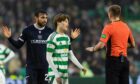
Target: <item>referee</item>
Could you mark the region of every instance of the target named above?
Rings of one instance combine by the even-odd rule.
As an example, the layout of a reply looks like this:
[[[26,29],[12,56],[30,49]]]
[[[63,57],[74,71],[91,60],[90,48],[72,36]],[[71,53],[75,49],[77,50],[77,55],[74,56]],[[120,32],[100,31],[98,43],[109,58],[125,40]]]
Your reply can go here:
[[[129,84],[129,63],[127,57],[127,48],[130,47],[135,47],[135,42],[132,34],[130,29],[127,24],[120,20],[121,11],[121,7],[118,5],[111,5],[109,8],[108,13],[109,21],[110,19],[111,23],[106,25],[103,30],[100,39],[99,43],[93,47],[89,47],[85,49],[88,51],[93,52],[97,51],[105,46],[107,47],[107,51],[106,66],[106,84]]]

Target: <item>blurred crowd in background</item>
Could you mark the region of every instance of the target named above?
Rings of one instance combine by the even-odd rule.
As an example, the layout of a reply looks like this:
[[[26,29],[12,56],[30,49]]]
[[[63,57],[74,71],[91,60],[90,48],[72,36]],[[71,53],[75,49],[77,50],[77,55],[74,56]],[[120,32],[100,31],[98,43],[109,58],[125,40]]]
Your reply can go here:
[[[140,20],[140,0],[0,0],[0,29],[2,25],[6,25],[11,28],[12,32],[12,35],[16,40],[24,28],[28,25],[32,24],[34,20],[33,16],[35,11],[39,9],[43,9],[47,11],[48,15],[48,21],[47,26],[53,28],[53,20],[52,22],[54,15],[55,15],[59,13],[64,13],[68,14],[71,18],[70,25],[70,29],[80,28],[81,32],[80,37],[75,40],[72,43],[72,48],[76,56],[81,63],[86,67],[88,71],[86,77],[103,76],[104,76],[105,68],[105,63],[106,54],[105,49],[102,50],[98,52],[92,53],[85,51],[86,47],[95,45],[99,40],[104,25],[108,23],[107,10],[108,6],[112,4],[117,4],[121,5],[122,9],[122,18],[125,22],[138,21]],[[18,76],[18,78],[24,78],[25,74],[25,70],[26,50],[25,46],[18,50],[11,46],[9,42],[2,35],[0,30],[0,43],[1,43],[14,50],[18,57],[9,62],[6,66],[7,66],[7,76],[9,76],[14,79]],[[131,76],[135,76],[139,75],[140,67],[140,33],[131,27],[136,41],[137,47],[134,49],[128,49],[129,54],[128,54],[130,62],[130,70]],[[82,73],[79,73],[79,69],[70,62],[69,69],[69,73],[71,77],[84,77]],[[137,28],[140,27],[140,26],[136,26]]]

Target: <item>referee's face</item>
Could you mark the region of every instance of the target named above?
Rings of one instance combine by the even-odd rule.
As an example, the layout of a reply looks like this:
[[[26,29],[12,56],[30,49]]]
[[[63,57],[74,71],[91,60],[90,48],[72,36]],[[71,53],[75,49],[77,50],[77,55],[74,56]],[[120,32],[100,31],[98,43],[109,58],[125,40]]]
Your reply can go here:
[[[41,13],[37,16],[39,17],[36,17],[36,21],[39,26],[42,27],[46,25],[47,24],[47,20],[48,18],[47,14]]]

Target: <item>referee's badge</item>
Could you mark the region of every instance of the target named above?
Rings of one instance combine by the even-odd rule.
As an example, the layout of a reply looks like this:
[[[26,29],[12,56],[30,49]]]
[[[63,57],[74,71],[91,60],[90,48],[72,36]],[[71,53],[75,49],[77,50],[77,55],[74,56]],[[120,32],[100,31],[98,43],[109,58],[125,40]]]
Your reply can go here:
[[[107,37],[106,34],[102,34],[101,37],[102,38],[106,39],[105,38]]]

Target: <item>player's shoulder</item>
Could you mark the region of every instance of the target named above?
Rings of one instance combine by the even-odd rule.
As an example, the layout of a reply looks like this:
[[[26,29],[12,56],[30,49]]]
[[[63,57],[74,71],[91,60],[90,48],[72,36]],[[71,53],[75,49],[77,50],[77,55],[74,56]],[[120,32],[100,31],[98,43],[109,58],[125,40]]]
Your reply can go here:
[[[125,30],[131,31],[131,30],[127,22],[121,21],[123,25],[123,28],[127,29]]]
[[[107,23],[106,25],[105,23],[104,29],[108,29],[112,27],[112,24],[111,23]]]
[[[123,21],[122,20],[122,25],[123,23],[125,27],[126,26],[128,28],[129,28],[128,23],[127,23]]]
[[[48,38],[48,40],[54,41],[54,40],[56,37],[58,33],[56,32],[54,32],[50,34]]]
[[[32,25],[28,25],[30,26],[25,26],[23,30],[23,32],[28,32],[28,31],[33,29],[34,26]]]
[[[51,27],[45,26],[46,31],[49,31],[54,32],[54,31]]]
[[[0,50],[3,50],[7,48],[5,45],[1,44],[0,45]]]
[[[63,35],[68,38],[70,38],[68,34]]]

